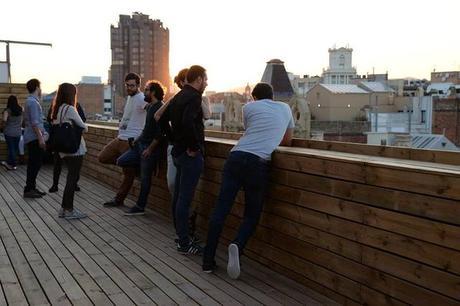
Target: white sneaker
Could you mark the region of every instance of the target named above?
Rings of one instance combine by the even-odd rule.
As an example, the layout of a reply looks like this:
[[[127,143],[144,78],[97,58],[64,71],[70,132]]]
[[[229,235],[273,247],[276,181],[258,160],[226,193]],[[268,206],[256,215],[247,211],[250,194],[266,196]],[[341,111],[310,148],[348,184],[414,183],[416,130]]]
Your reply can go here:
[[[86,214],[79,211],[75,209],[73,209],[73,210],[69,212],[67,211],[65,212],[64,217],[67,220],[77,219],[81,219],[87,217],[87,215]]]
[[[239,278],[240,272],[239,249],[237,244],[231,243],[228,248],[228,259],[227,272],[230,278],[235,279]]]

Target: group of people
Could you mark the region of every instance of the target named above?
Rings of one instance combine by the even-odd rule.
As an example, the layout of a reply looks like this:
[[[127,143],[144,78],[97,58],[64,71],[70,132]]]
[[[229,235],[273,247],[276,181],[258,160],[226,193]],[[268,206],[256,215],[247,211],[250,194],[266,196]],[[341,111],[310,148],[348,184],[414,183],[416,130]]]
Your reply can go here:
[[[136,204],[124,213],[129,216],[144,215],[153,175],[158,168],[158,163],[162,154],[163,143],[167,142],[167,175],[168,187],[172,197],[172,216],[177,237],[175,241],[178,253],[184,254],[203,255],[202,270],[208,274],[217,268],[215,258],[219,240],[226,217],[230,212],[238,191],[242,188],[245,194],[245,206],[244,217],[237,235],[228,248],[228,258],[227,271],[231,278],[238,278],[240,274],[240,257],[249,239],[255,230],[262,212],[265,193],[268,182],[271,155],[278,145],[290,146],[292,140],[294,123],[290,108],[287,104],[273,100],[273,88],[267,83],[258,83],[251,92],[255,101],[245,105],[243,109],[245,132],[231,152],[224,166],[221,188],[215,208],[210,217],[206,245],[203,249],[195,232],[194,220],[197,214],[196,209],[192,207],[194,193],[204,167],[205,149],[204,120],[209,118],[211,114],[209,102],[202,94],[207,86],[207,73],[203,67],[196,65],[180,71],[174,81],[181,90],[168,101],[164,103],[165,89],[159,81],[147,81],[143,94],[140,89],[141,79],[136,73],[126,74],[125,84],[128,95],[124,110],[123,117],[120,122],[118,136],[106,145],[100,153],[98,158],[101,163],[117,165],[123,168],[123,180],[114,198],[103,204],[107,207],[121,207],[132,186],[137,171],[140,171],[141,188]]]
[[[174,80],[181,90],[165,103],[166,88],[158,81],[147,81],[142,93],[140,76],[135,73],[128,73],[125,78],[127,97],[122,118],[119,124],[118,136],[107,144],[99,154],[98,159],[101,163],[119,165],[123,172],[122,182],[114,198],[104,204],[105,208],[123,206],[137,173],[140,179],[140,192],[135,205],[124,212],[127,216],[144,215],[151,186],[152,175],[156,173],[163,150],[167,145],[167,180],[172,199],[171,206],[174,226],[177,237],[175,241],[178,253],[184,254],[203,255],[202,270],[208,274],[216,269],[215,255],[225,220],[230,212],[238,191],[243,188],[245,196],[245,207],[243,220],[235,239],[229,244],[227,271],[231,278],[238,278],[240,274],[240,257],[249,239],[255,230],[262,212],[264,197],[268,181],[271,155],[278,145],[291,145],[294,123],[290,107],[285,103],[273,101],[273,88],[267,83],[258,83],[252,91],[253,102],[247,103],[243,108],[244,134],[232,149],[223,169],[221,190],[210,218],[205,248],[201,246],[195,231],[196,208],[192,207],[195,190],[204,167],[205,151],[204,120],[211,117],[209,101],[203,95],[207,82],[207,73],[203,67],[196,65],[181,70]],[[24,141],[28,148],[27,181],[24,191],[24,198],[40,198],[46,194],[36,188],[36,178],[40,169],[48,135],[43,126],[43,116],[39,100],[41,95],[40,81],[33,79],[26,83],[30,94],[26,101],[24,111]],[[75,153],[54,152],[55,167],[53,185],[48,192],[56,192],[58,188],[58,179],[62,160],[67,164],[68,173],[59,216],[68,219],[85,218],[85,214],[73,208],[74,191],[79,190],[78,181],[86,148],[83,136],[78,149]],[[83,110],[78,111],[75,86],[64,82],[59,87],[47,118],[53,126],[68,122],[86,132]],[[10,119],[19,112],[12,107],[9,111]]]

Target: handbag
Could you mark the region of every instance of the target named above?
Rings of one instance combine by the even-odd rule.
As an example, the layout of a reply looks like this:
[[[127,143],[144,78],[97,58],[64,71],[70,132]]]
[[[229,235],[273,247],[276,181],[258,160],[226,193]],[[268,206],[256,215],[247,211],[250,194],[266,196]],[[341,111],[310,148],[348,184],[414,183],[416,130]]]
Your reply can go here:
[[[77,152],[80,146],[82,133],[83,129],[71,123],[67,122],[62,122],[62,118],[66,115],[68,110],[72,106],[68,106],[65,111],[61,111],[60,123],[51,125],[50,132],[50,146],[52,151],[64,153],[70,153],[72,154]]]

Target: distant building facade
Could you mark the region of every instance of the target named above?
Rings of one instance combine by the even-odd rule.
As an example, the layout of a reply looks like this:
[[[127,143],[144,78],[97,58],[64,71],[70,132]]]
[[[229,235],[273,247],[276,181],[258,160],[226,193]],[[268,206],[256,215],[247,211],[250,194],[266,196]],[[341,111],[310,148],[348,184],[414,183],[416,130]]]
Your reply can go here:
[[[294,91],[297,95],[303,96],[305,97],[308,91],[315,85],[321,82],[322,78],[319,76],[315,76],[303,75],[302,77],[298,75],[296,75],[289,73],[289,78]]]
[[[77,89],[77,93],[78,103],[80,103],[84,110],[85,114],[88,119],[92,119],[96,117],[96,114],[102,114],[104,110],[104,84],[102,84],[100,77],[91,77],[83,76],[78,84],[76,84]]]
[[[329,67],[323,70],[322,76],[324,84],[350,84],[352,79],[357,78],[357,73],[356,68],[352,66],[352,56],[353,48],[348,48],[343,47],[339,48],[329,48]]]
[[[431,83],[452,83],[455,85],[460,85],[460,71],[449,71],[445,72],[432,72],[431,75]]]
[[[447,138],[458,146],[460,146],[460,98],[453,94],[449,97],[433,97],[433,133],[445,135]]]
[[[125,75],[129,72],[134,72],[140,75],[144,84],[148,79],[155,79],[160,81],[168,88],[170,88],[169,59],[169,29],[163,26],[163,23],[159,20],[151,20],[149,16],[136,12],[132,16],[126,15],[120,15],[119,18],[118,26],[111,26],[111,38],[112,64],[110,70],[110,81],[115,87],[116,94],[120,96],[125,96],[124,79]]]

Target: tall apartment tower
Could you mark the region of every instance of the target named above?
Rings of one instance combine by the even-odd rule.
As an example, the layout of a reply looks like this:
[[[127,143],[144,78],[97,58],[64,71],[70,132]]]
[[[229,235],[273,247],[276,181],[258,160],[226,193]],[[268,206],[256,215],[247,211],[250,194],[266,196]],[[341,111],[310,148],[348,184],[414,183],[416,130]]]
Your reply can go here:
[[[125,75],[129,72],[134,72],[140,74],[142,81],[142,86],[148,79],[155,79],[161,81],[168,89],[170,84],[169,65],[169,29],[163,26],[163,23],[159,20],[151,20],[149,16],[136,12],[131,16],[127,15],[119,15],[118,27],[111,25],[111,39],[112,61],[110,72],[110,79],[115,88],[115,92],[120,96],[125,96],[124,79]]]

